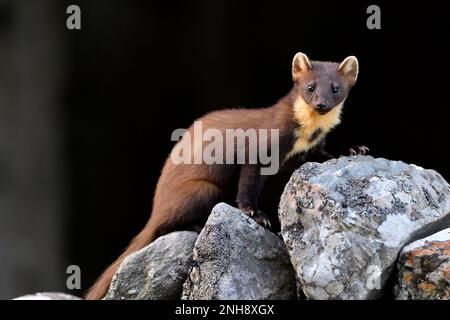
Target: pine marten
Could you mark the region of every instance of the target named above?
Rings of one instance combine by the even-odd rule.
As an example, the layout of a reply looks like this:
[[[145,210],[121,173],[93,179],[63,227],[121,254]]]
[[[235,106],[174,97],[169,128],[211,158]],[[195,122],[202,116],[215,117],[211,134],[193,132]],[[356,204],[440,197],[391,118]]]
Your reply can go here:
[[[298,53],[293,57],[292,68],[293,86],[289,93],[274,105],[264,109],[229,109],[210,113],[199,119],[204,129],[212,128],[225,135],[227,129],[278,129],[278,140],[277,150],[281,168],[297,167],[307,160],[306,156],[315,156],[325,160],[332,157],[324,150],[324,136],[339,123],[344,101],[357,79],[359,67],[357,57],[348,56],[342,63],[311,61],[304,53]],[[229,164],[224,161],[215,163],[175,163],[170,156],[166,161],[157,184],[153,202],[153,209],[149,220],[145,227],[131,242],[125,251],[100,277],[85,297],[94,300],[104,297],[114,274],[125,257],[149,244],[158,237],[177,230],[186,230],[197,225],[202,226],[206,221],[214,205],[224,200],[233,189],[233,184],[238,184],[236,200],[238,208],[261,224],[270,227],[269,219],[258,208],[258,200],[266,177],[260,173],[263,165],[260,161],[256,163]],[[187,137],[191,138],[194,132],[194,124],[175,146],[174,151]],[[193,144],[191,158],[195,156],[197,147],[206,145],[204,140],[197,144]],[[249,160],[253,155],[247,151],[244,159]],[[241,146],[232,146],[235,153]],[[360,152],[365,153],[366,149],[361,147]],[[267,144],[271,152],[275,150]]]

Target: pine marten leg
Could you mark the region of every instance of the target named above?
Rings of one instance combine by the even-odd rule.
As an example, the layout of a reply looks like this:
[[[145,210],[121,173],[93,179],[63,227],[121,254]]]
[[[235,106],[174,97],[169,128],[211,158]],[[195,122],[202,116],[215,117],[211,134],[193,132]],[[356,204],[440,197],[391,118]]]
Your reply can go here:
[[[237,201],[239,209],[245,214],[253,218],[260,225],[270,228],[271,224],[267,216],[262,211],[258,210],[258,202],[266,176],[261,176],[260,171],[261,167],[258,165],[242,165],[241,168],[238,188]]]
[[[281,174],[284,176],[290,177],[294,171],[307,161],[307,155],[304,153],[300,153],[294,155],[283,161],[280,167],[279,174]]]
[[[319,162],[321,163],[331,159],[336,158],[336,157],[329,153],[325,150],[325,140],[322,140],[314,149],[308,152],[306,161],[309,162]]]

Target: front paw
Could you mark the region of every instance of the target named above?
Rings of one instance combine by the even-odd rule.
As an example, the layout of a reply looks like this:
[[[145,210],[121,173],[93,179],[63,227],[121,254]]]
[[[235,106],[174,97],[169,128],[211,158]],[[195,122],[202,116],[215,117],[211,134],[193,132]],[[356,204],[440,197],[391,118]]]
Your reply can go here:
[[[269,229],[271,228],[271,224],[269,219],[268,218],[261,210],[257,210],[250,207],[239,208],[246,215],[252,218],[255,222],[264,227]]]
[[[362,155],[367,155],[369,151],[370,151],[368,147],[364,146],[354,146],[348,150],[348,154],[349,156]]]

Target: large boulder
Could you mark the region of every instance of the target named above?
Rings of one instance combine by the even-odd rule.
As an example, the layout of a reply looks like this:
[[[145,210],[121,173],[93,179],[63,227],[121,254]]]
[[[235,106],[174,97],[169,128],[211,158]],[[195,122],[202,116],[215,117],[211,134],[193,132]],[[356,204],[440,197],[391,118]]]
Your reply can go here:
[[[194,265],[185,284],[182,299],[292,299],[296,297],[296,286],[295,273],[290,262],[284,243],[279,237],[256,223],[238,210],[222,203],[215,206],[204,228],[197,239],[194,250]]]
[[[104,299],[107,300],[119,300],[123,299],[132,300],[137,300],[180,299],[183,284],[188,274],[189,269],[192,262],[192,252],[198,233],[187,231],[181,232],[174,232],[158,238],[148,246],[128,256],[122,263],[113,279],[109,289]]]
[[[377,298],[393,268],[399,252],[405,244],[444,228],[450,224],[450,186],[437,172],[399,161],[392,161],[365,156],[355,156],[330,160],[322,164],[316,163],[306,163],[292,175],[291,180],[286,186],[280,202],[279,215],[283,236],[299,281],[307,298],[314,299],[366,299]]]
[[[450,227],[423,239],[414,242],[403,248],[398,263],[398,282],[396,288],[396,299],[418,299],[422,300],[429,299],[435,299],[450,300]]]

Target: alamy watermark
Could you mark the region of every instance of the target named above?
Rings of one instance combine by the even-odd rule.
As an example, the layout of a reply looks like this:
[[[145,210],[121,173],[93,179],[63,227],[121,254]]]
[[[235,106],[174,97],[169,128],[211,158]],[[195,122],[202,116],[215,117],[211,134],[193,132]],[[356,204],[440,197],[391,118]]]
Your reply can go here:
[[[193,129],[190,131],[186,129],[176,129],[172,134],[171,141],[179,141],[172,151],[170,157],[174,164],[261,164],[260,171],[261,175],[273,175],[277,173],[279,169],[279,129],[257,129],[253,128],[245,129],[225,129],[209,128],[203,131],[203,124],[201,120],[194,122]]]
[[[69,15],[66,20],[66,27],[70,30],[80,30],[81,28],[81,10],[79,6],[77,5],[71,5],[67,7],[66,12]]]
[[[367,18],[366,25],[369,30],[372,30],[377,29],[377,30],[381,29],[381,10],[379,6],[377,5],[371,5],[367,7],[366,13],[370,16]]]
[[[81,8],[77,5],[69,5],[66,10],[66,14],[68,15],[66,22],[66,27],[70,30],[81,30]],[[366,12],[369,16],[366,21],[366,25],[369,30],[377,30],[381,29],[381,8],[377,5],[371,5],[367,7]]]
[[[66,274],[70,275],[66,278],[66,285],[67,289],[72,290],[77,289],[81,289],[81,270],[79,266],[77,265],[69,265],[66,270]]]
[[[366,285],[367,289],[371,290],[374,289],[380,290],[381,288],[381,281],[382,271],[380,267],[376,265],[370,265],[366,270],[366,275],[367,273],[368,277],[366,281]]]

